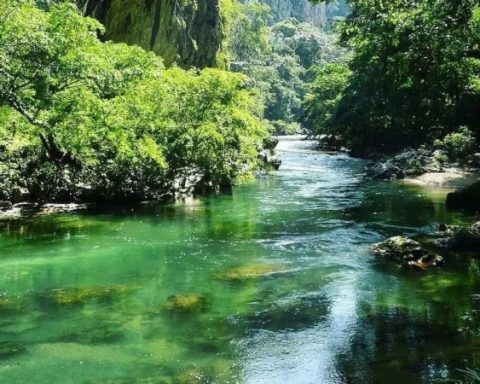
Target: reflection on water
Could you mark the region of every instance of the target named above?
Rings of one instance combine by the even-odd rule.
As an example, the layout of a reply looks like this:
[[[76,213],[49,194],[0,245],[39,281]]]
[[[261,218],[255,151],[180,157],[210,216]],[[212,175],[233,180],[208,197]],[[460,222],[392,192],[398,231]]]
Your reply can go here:
[[[436,222],[454,223],[473,219],[444,210],[444,190],[427,190],[403,184],[364,181],[364,162],[342,155],[316,152],[311,141],[281,140],[280,147],[284,164],[279,172],[261,176],[256,183],[237,187],[232,195],[214,196],[191,202],[166,206],[145,206],[94,215],[66,215],[0,224],[1,269],[0,280],[0,382],[10,383],[266,383],[420,383],[461,378],[460,368],[474,367],[479,356],[476,332],[464,332],[466,312],[472,313],[470,295],[477,292],[480,272],[477,261],[451,255],[442,270],[419,273],[379,265],[367,251],[367,246],[390,235],[419,233],[433,228]]]

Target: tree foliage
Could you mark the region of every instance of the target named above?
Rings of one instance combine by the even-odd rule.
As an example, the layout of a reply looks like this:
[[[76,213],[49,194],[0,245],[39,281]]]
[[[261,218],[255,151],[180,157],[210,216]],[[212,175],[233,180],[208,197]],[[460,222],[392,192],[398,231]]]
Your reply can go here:
[[[381,2],[373,0],[351,0],[350,4],[353,11],[341,27],[342,42],[355,52],[349,66],[352,72],[347,89],[339,89],[339,99],[333,115],[321,124],[321,130],[335,131],[344,138],[345,144],[358,154],[365,154],[373,151],[394,152],[406,146],[417,146],[425,142],[430,143],[457,129],[461,125],[468,125],[478,136],[479,130],[479,90],[478,86],[480,29],[478,1],[472,0],[451,1],[447,0],[434,1],[426,0],[396,0]],[[319,93],[319,98],[315,104],[323,103]]]
[[[20,141],[31,149],[33,166],[19,174],[20,184],[43,198],[66,200],[74,198],[135,199],[158,197],[166,193],[173,179],[186,168],[194,169],[200,177],[203,188],[214,189],[230,186],[235,177],[257,166],[257,151],[268,132],[258,113],[254,96],[246,89],[244,76],[213,69],[202,71],[173,69],[165,70],[160,58],[137,47],[101,42],[97,37],[104,29],[98,22],[81,16],[73,5],[68,2],[53,4],[47,12],[28,0],[4,0],[0,6],[0,105],[4,106],[0,115],[0,126],[3,152],[7,153]]]
[[[314,25],[291,18],[269,25],[273,17],[271,9],[267,6],[256,3],[237,4],[237,16],[235,20],[233,30],[236,36],[231,42],[242,42],[230,44],[232,60],[232,69],[247,74],[251,80],[253,86],[259,89],[265,108],[265,116],[275,127],[278,133],[289,133],[300,130],[300,124],[303,120],[304,114],[302,103],[307,90],[307,84],[310,78],[307,71],[315,64],[340,61],[344,54],[344,50],[338,48],[335,35],[326,32]]]

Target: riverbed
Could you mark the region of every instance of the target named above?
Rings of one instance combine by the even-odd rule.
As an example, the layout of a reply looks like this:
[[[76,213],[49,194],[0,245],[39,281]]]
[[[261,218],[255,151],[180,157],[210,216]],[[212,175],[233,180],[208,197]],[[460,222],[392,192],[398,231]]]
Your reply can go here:
[[[478,261],[451,254],[442,269],[417,272],[379,263],[368,251],[368,246],[393,235],[412,235],[434,231],[438,223],[454,224],[474,221],[474,217],[446,211],[444,201],[448,189],[393,182],[370,181],[364,178],[365,162],[340,154],[315,151],[314,143],[296,138],[283,139],[278,144],[283,163],[279,171],[257,176],[257,181],[236,187],[232,193],[161,206],[148,204],[103,212],[44,216],[0,223],[0,382],[9,384],[96,383],[299,383],[427,383],[464,377],[461,370],[475,367],[480,356],[477,336],[471,333],[471,294],[480,293],[480,266]],[[193,305],[187,309],[175,304],[178,297]]]

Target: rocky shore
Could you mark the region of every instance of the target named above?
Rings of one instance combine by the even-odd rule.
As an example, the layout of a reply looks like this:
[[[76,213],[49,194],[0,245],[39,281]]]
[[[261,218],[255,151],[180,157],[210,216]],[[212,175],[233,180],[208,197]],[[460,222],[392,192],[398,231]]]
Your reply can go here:
[[[480,173],[480,153],[475,153],[468,159],[461,163],[457,162],[452,162],[446,152],[442,150],[430,150],[422,148],[418,149],[408,149],[392,157],[382,158],[369,164],[366,171],[368,177],[379,180],[398,180],[410,178],[416,178],[422,175],[429,174],[433,174],[437,175],[442,174],[447,175],[446,178],[451,179],[457,175],[460,177],[473,174]],[[441,177],[437,176],[437,180]]]
[[[434,267],[442,267],[444,263],[448,263],[448,254],[451,252],[459,252],[469,256],[480,256],[480,221],[471,225],[465,226],[449,226],[445,224],[439,224],[437,232],[428,234],[414,239],[402,236],[393,237],[370,247],[371,252],[383,261],[388,262],[395,263],[403,267],[425,270]],[[446,258],[440,255],[440,252],[447,256]]]
[[[15,218],[54,213],[63,213],[88,209],[87,207],[101,204],[110,205],[128,205],[148,201],[164,202],[187,199],[203,194],[230,190],[236,178],[230,176],[220,180],[212,180],[205,169],[194,166],[170,169],[161,176],[153,176],[141,168],[135,169],[104,169],[100,175],[88,167],[75,164],[57,164],[46,161],[41,153],[29,147],[10,154],[0,142],[0,218]],[[258,168],[276,171],[282,164],[276,150],[278,139],[272,137],[267,139],[258,148]]]

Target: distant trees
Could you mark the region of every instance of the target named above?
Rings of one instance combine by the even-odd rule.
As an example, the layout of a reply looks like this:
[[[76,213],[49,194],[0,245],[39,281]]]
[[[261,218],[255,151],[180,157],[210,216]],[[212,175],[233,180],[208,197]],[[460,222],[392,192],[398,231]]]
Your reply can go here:
[[[382,2],[371,0],[350,0],[351,14],[340,27],[341,37],[344,44],[353,51],[353,57],[349,65],[351,72],[347,86],[339,85],[335,105],[326,119],[320,118],[315,126],[315,133],[335,132],[344,139],[344,144],[358,154],[366,154],[372,151],[394,152],[406,146],[415,146],[433,141],[455,131],[462,125],[468,126],[478,136],[480,132],[480,59],[480,10],[477,0],[446,1],[422,1],[397,0]],[[318,88],[318,84],[326,74],[320,70],[317,85],[313,85],[307,105],[308,114],[312,117],[318,112],[318,106],[325,102],[328,106],[332,99],[331,94],[326,97]]]
[[[336,45],[336,36],[308,23],[301,22],[293,18],[281,21],[273,25],[269,25],[272,15],[271,10],[268,6],[255,3],[249,4],[237,4],[237,15],[234,20],[229,48],[231,53],[232,63],[232,70],[246,74],[251,79],[252,85],[259,89],[265,108],[265,116],[274,126],[278,133],[291,133],[301,130],[301,122],[305,123],[302,103],[307,89],[307,84],[310,80],[309,69],[315,64],[334,62],[339,61],[345,52]]]

